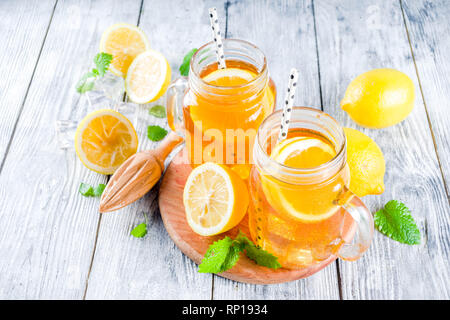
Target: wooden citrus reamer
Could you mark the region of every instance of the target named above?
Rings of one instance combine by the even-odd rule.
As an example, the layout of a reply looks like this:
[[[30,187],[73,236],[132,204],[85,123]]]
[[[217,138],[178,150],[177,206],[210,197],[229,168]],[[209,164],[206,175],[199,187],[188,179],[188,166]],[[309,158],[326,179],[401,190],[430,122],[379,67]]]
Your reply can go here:
[[[164,162],[173,149],[184,141],[182,137],[171,131],[156,149],[139,152],[129,158],[118,168],[109,181],[101,197],[99,211],[103,213],[117,210],[126,206],[137,200],[146,194],[159,180],[164,170]]]

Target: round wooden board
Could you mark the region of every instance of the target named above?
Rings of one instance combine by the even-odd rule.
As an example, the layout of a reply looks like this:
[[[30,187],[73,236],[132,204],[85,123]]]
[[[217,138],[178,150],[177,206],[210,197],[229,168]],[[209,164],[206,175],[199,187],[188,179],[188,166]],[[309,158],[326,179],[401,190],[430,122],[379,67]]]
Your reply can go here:
[[[248,226],[248,218],[246,215],[239,225],[227,232],[216,236],[208,237],[201,236],[193,232],[186,220],[183,202],[183,190],[188,176],[192,170],[190,165],[187,160],[185,149],[183,149],[174,158],[165,173],[162,182],[159,193],[159,206],[163,222],[168,233],[179,249],[196,263],[200,263],[210,244],[220,239],[227,235],[233,238],[237,235],[240,230],[250,238]],[[336,259],[336,256],[332,256],[311,268],[300,270],[290,270],[282,268],[275,270],[256,265],[252,260],[248,259],[245,255],[241,255],[241,257],[236,265],[231,269],[218,275],[233,280],[246,283],[257,284],[273,284],[286,282],[296,280],[307,277],[319,271],[324,268]]]

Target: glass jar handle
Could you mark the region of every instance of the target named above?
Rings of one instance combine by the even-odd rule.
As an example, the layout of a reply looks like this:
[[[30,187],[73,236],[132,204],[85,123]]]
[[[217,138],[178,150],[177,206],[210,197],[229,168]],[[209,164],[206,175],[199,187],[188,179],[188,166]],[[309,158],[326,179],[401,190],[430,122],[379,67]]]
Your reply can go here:
[[[372,214],[364,204],[359,197],[347,190],[346,195],[346,201],[340,205],[341,207],[350,214],[354,221],[348,233],[352,239],[343,239],[342,243],[337,254],[338,257],[344,260],[351,261],[358,260],[369,247],[373,237],[374,229],[374,224]]]
[[[183,98],[188,87],[188,82],[187,77],[180,77],[171,83],[168,88],[166,96],[166,108],[168,123],[171,129],[184,138],[184,131],[183,108]]]

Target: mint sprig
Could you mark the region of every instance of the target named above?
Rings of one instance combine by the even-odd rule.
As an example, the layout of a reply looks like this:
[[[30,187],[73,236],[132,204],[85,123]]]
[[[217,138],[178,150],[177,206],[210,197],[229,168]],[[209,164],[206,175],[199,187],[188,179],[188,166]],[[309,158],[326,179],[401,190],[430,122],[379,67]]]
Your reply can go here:
[[[80,93],[84,93],[93,89],[95,81],[98,77],[103,77],[106,73],[113,58],[114,57],[110,54],[102,52],[95,55],[94,62],[97,68],[94,68],[90,71],[84,74],[78,82],[76,86],[76,90]]]
[[[195,48],[191,50],[184,56],[183,61],[179,69],[181,75],[184,76],[188,76],[189,73],[190,61],[192,57],[198,49]]]
[[[406,206],[406,205],[396,200],[392,200],[387,202],[383,209],[376,212],[374,216],[374,224],[379,231],[385,235],[398,242],[410,245],[420,244],[421,236],[420,232],[412,216],[410,211]]]
[[[79,193],[87,197],[97,197],[101,196],[106,186],[105,184],[100,184],[96,187],[94,187],[90,185],[85,183],[81,183],[79,187]]]
[[[233,240],[228,236],[211,244],[206,253],[199,267],[198,273],[220,273],[230,269],[236,264],[240,257],[240,253],[243,252],[251,259],[259,265],[274,269],[277,269],[281,267],[277,257],[262,249],[253,244],[244,234],[241,233]]]

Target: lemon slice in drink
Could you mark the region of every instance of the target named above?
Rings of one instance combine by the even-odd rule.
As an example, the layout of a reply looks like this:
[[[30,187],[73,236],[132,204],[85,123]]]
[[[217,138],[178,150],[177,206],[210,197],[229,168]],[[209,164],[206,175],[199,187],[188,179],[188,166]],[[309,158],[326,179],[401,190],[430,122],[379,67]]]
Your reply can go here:
[[[154,101],[160,98],[165,92],[170,83],[171,77],[171,70],[168,62],[162,54],[153,50],[149,50],[140,54],[134,59],[129,68],[125,83],[126,91],[129,97],[133,102],[142,104]]]
[[[187,221],[194,232],[203,236],[212,236],[229,230],[237,225],[245,216],[249,202],[249,195],[244,181],[234,172],[225,166],[209,162],[195,168],[189,176],[184,189],[183,198]]]
[[[100,43],[100,51],[111,54],[113,59],[108,69],[117,76],[125,77],[130,65],[137,55],[149,49],[150,49],[149,42],[145,34],[137,27],[133,25],[124,23],[118,23],[120,24],[115,24],[108,28],[102,35]]]
[[[267,200],[274,209],[281,214],[306,223],[317,223],[330,217],[336,212],[336,208],[332,206],[330,200],[329,209],[321,211],[318,207],[311,205],[313,196],[319,191],[314,191],[314,185],[304,190],[280,181],[270,176],[262,176],[261,180],[264,194]],[[278,162],[291,167],[300,168],[313,168],[329,161],[336,155],[335,149],[330,145],[320,139],[312,137],[295,137],[284,140],[275,147],[271,154],[271,158]],[[310,190],[312,194],[307,194]]]
[[[111,174],[127,159],[137,151],[138,141],[136,132],[132,124],[126,117],[115,111],[107,109],[102,109],[88,114],[79,124],[75,134],[75,149],[79,158],[86,167],[101,174]]]
[[[236,68],[227,68],[223,69],[219,69],[212,72],[205,76],[203,79],[206,82],[213,85],[225,87],[239,86],[248,83],[256,77],[256,74],[248,70]]]
[[[299,168],[311,168],[327,162],[333,158],[336,154],[335,149],[330,145],[317,138],[309,137],[296,137],[284,140],[275,147],[270,156],[279,163],[289,166]]]
[[[219,95],[216,101],[217,105],[212,103],[206,107],[202,105],[190,108],[190,116],[195,126],[199,131],[204,132],[208,131],[210,129],[217,129],[225,133],[226,128],[232,128],[236,126],[236,117],[232,116],[218,120],[216,112],[214,113],[216,107],[221,110],[220,99]],[[241,90],[238,87],[249,82],[255,78],[256,74],[246,69],[232,68],[227,68],[223,69],[218,69],[206,75],[202,79],[209,84],[219,87],[236,87],[235,93],[239,95]],[[200,122],[201,128],[197,127]],[[232,90],[227,93],[232,94]],[[215,89],[211,89],[213,93]],[[202,103],[206,104],[209,102],[204,102]]]

